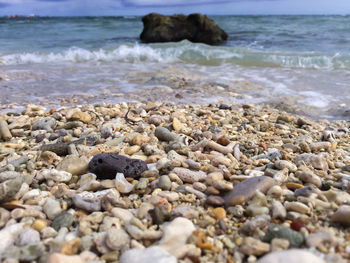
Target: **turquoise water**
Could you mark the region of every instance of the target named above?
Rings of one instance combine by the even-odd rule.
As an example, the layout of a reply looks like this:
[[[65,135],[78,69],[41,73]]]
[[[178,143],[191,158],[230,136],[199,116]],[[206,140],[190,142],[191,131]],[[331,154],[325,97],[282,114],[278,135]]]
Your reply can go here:
[[[141,17],[80,17],[0,19],[0,78],[0,86],[5,95],[0,98],[0,103],[36,101],[43,99],[53,101],[61,96],[88,94],[93,95],[96,100],[108,98],[109,102],[137,99],[136,95],[142,92],[159,88],[161,92],[157,92],[146,100],[162,100],[174,102],[208,103],[222,100],[234,103],[281,102],[301,107],[311,115],[328,116],[342,115],[342,110],[350,109],[350,16],[214,16],[213,18],[229,35],[228,41],[220,46],[211,46],[184,41],[176,43],[144,44],[138,40],[142,29]],[[176,100],[171,97],[181,93]]]

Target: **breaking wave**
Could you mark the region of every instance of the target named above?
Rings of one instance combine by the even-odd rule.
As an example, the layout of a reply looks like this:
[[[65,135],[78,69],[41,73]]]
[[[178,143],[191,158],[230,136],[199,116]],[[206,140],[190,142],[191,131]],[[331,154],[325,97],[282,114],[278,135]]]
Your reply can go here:
[[[102,63],[119,62],[135,63],[144,62],[158,62],[163,63],[180,62],[203,65],[219,65],[227,63],[243,66],[264,67],[298,68],[309,69],[350,69],[350,54],[344,54],[336,53],[332,54],[309,52],[301,52],[297,53],[255,50],[256,49],[221,46],[210,46],[202,44],[197,44],[186,41],[176,43],[153,44],[149,45],[134,43],[136,44],[125,44],[112,48],[106,48],[95,50],[90,50],[77,47],[72,47],[66,50],[59,52],[38,52],[9,54],[0,56],[0,62],[6,65],[42,63],[79,63],[98,62]]]

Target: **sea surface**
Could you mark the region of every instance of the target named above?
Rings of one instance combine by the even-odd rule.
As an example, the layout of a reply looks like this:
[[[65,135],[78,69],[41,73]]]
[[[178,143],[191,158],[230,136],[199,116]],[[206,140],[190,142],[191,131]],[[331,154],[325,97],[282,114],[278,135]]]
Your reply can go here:
[[[210,16],[229,36],[227,42],[218,46],[212,46],[185,41],[174,43],[145,44],[140,42],[139,37],[143,27],[141,17],[129,17],[45,17],[12,19],[0,17],[0,104],[3,109],[9,104],[44,103],[51,105],[63,105],[69,103],[115,103],[121,101],[164,101],[174,103],[194,103],[203,104],[223,102],[228,103],[267,103],[287,110],[299,112],[317,118],[331,118],[350,119],[350,16]]]

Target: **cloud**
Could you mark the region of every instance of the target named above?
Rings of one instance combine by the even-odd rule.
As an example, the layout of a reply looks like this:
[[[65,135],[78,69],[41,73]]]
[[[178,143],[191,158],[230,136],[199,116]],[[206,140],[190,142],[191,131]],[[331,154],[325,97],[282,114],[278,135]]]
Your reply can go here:
[[[225,0],[219,0],[215,1],[209,0],[190,0],[192,1],[184,0],[165,0],[167,1],[161,0],[122,0],[122,3],[127,6],[140,6],[144,7],[151,6],[168,6],[189,5],[210,4],[224,3],[227,2],[233,2],[235,1]]]
[[[35,1],[42,2],[66,2],[70,0],[37,0]]]

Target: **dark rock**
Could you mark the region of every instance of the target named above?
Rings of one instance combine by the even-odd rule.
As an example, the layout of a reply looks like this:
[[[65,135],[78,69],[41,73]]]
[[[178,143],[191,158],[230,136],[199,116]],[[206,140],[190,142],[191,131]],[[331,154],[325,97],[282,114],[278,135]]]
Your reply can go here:
[[[274,224],[270,224],[266,233],[263,239],[264,242],[270,242],[272,239],[277,238],[285,239],[289,241],[291,247],[300,247],[304,242],[304,236],[300,233],[291,229],[290,228],[279,225]]]
[[[219,107],[219,109],[228,110],[232,110],[232,107],[226,104],[220,104]]]
[[[46,136],[45,133],[40,133],[42,134],[39,134],[35,137],[36,143],[39,143],[44,140]]]
[[[191,14],[188,16],[183,15],[165,16],[156,13],[152,13],[143,17],[142,19],[144,26],[143,32],[141,33],[140,38],[143,42],[149,43],[158,42],[176,42],[187,39],[192,42],[199,42],[213,45],[222,43],[228,38],[227,34],[211,19],[205,15],[197,14]]]
[[[68,228],[73,225],[74,219],[74,215],[68,212],[63,212],[61,213],[55,217],[52,223],[52,227],[57,231],[59,231],[60,228],[64,227]]]
[[[77,145],[82,144],[89,145],[87,146],[92,146],[96,144],[96,142],[101,138],[97,135],[91,135],[72,141],[66,143],[62,142],[55,143],[51,144],[46,144],[41,147],[41,151],[43,152],[46,151],[50,151],[55,153],[60,156],[64,156],[69,154],[68,150],[68,146],[71,144]]]
[[[140,160],[136,159],[131,159],[127,157],[121,155],[113,154],[98,154],[92,158],[92,159],[89,163],[89,171],[96,174],[99,179],[114,179],[117,173],[123,173],[125,177],[130,177],[134,178],[136,177],[140,177],[142,173],[148,169],[146,163]]]

